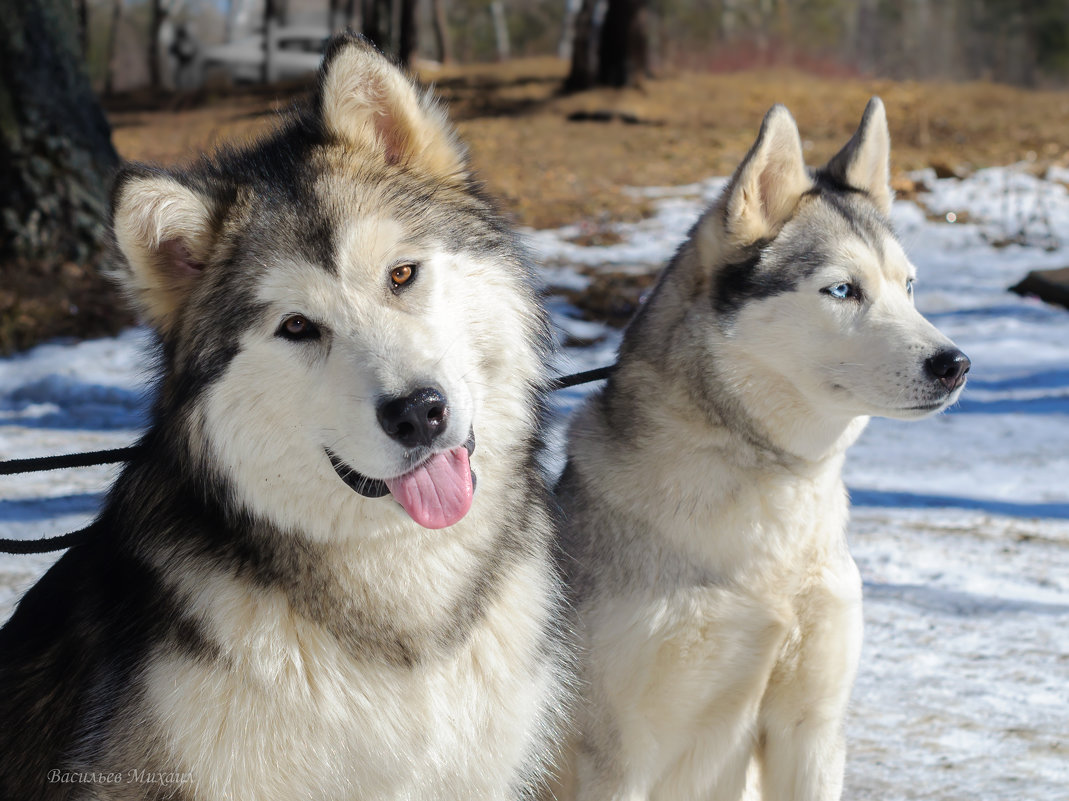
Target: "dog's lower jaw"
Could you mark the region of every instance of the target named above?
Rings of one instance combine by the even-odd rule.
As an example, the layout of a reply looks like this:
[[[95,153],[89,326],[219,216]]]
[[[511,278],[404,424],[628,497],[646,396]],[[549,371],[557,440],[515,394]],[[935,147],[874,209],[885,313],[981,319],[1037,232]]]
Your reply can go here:
[[[385,480],[371,478],[363,475],[346,463],[328,447],[323,448],[335,471],[344,483],[363,497],[373,498],[383,497],[391,493]],[[469,457],[473,455],[476,445],[474,430],[470,430],[468,439],[463,443]],[[472,470],[472,477],[473,489],[475,482],[475,474]]]
[[[642,405],[651,418],[668,410],[683,424],[678,430],[693,430],[696,415],[702,415],[712,440],[725,440],[725,449],[748,456],[735,461],[759,464],[774,463],[790,469],[823,463],[830,458],[840,457],[857,439],[869,421],[869,416],[852,410],[823,408],[796,389],[783,387],[783,379],[771,375],[749,376],[745,382],[730,382],[721,378],[706,388],[705,401],[711,405],[709,409],[693,409],[694,399],[690,393],[673,392],[671,386],[648,380],[647,367],[639,367],[633,363],[620,365],[617,370],[631,372],[635,377],[634,390],[644,398]],[[695,445],[693,440],[679,441],[680,452],[685,452]]]
[[[328,448],[324,450],[339,478],[348,486],[362,496],[370,498],[378,498],[389,494],[389,490],[384,481],[367,477],[361,474],[341,460],[335,453]]]

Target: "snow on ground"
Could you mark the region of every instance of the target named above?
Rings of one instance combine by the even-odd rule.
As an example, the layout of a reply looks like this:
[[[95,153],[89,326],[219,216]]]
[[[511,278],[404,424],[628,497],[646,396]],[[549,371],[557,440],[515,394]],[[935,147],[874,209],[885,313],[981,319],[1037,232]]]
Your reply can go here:
[[[918,204],[896,203],[894,221],[919,270],[917,305],[971,357],[974,367],[962,401],[946,415],[917,423],[874,420],[849,456],[845,475],[855,503],[850,538],[865,583],[866,642],[847,727],[849,750],[845,798],[859,799],[1069,800],[1069,312],[1004,291],[1028,270],[1069,264],[1069,195],[1063,183],[1069,175],[1052,171],[1044,181],[1017,167],[982,170],[964,181],[922,176],[931,189]],[[127,445],[144,425],[149,354],[145,332],[133,330],[115,339],[48,345],[0,362],[0,460]],[[669,257],[724,179],[684,187],[637,190],[656,200],[659,212],[650,220],[618,227],[619,245],[583,248],[568,241],[579,229],[530,232],[530,244],[546,261],[549,286],[582,286],[585,280],[567,265],[659,265]],[[77,529],[90,519],[115,471],[114,466],[0,478],[0,537],[36,537]],[[611,363],[619,334],[577,318],[575,310],[551,294],[548,301],[558,326],[570,336],[596,344],[562,351],[555,366],[564,373]],[[54,557],[0,557],[0,619]],[[590,388],[572,388],[554,397],[560,420]]]

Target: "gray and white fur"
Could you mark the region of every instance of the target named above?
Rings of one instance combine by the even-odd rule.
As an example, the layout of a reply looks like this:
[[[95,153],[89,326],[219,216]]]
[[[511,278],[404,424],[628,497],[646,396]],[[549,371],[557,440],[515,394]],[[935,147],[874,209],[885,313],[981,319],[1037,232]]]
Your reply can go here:
[[[617,367],[608,384],[581,407],[570,427],[567,465],[556,491],[565,517],[562,561],[575,603],[583,652],[579,737],[558,794],[587,801],[737,799],[743,796],[790,801],[829,801],[840,797],[844,766],[843,717],[857,666],[862,634],[861,582],[845,541],[849,501],[840,475],[845,453],[872,415],[918,420],[957,401],[969,363],[964,355],[916,311],[911,294],[915,273],[890,224],[889,138],[883,104],[874,97],[850,143],[822,169],[806,169],[797,127],[786,109],[777,105],[767,114],[756,141],[717,202],[700,218],[624,336]]]
[[[555,530],[537,461],[548,336],[521,247],[472,178],[465,151],[436,103],[362,39],[340,35],[328,48],[313,101],[265,139],[173,170],[127,165],[116,180],[112,203],[118,279],[145,320],[158,332],[160,369],[151,427],[111,490],[88,543],[71,549],[25,596],[0,634],[0,797],[22,801],[410,799],[499,799],[529,797],[557,744],[564,689],[559,583],[551,554]]]

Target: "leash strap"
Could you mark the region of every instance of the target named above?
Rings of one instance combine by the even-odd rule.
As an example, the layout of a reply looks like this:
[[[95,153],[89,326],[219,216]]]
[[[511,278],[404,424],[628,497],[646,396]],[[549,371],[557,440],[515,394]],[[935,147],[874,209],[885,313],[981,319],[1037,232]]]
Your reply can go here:
[[[57,551],[83,544],[89,540],[92,525],[84,529],[53,537],[42,539],[32,540],[0,539],[0,553],[19,555],[24,555]]]
[[[10,475],[70,468],[83,467],[127,461],[135,455],[138,449],[135,445],[123,448],[34,458],[0,461],[0,475]]]
[[[0,461],[0,476],[100,465],[128,461],[140,450],[137,445],[122,448],[51,456]],[[68,548],[88,542],[93,525],[83,529],[54,537],[32,540],[0,539],[0,553],[20,555],[51,552]],[[556,378],[549,384],[552,392],[608,378],[615,366],[607,366]]]

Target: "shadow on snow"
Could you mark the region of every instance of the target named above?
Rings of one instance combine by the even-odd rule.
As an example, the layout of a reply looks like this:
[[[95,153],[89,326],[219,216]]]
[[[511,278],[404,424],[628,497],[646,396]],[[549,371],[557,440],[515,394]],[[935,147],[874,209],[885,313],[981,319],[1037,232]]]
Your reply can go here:
[[[1054,369],[1027,375],[1016,376],[1009,378],[994,380],[970,378],[967,385],[966,392],[970,388],[981,390],[996,391],[1018,389],[1048,389],[1069,388],[1069,369]]]
[[[142,389],[133,390],[120,387],[86,383],[62,376],[51,375],[18,388],[0,401],[0,411],[16,413],[0,421],[0,425],[68,430],[120,430],[144,428],[148,424],[151,399],[148,392]],[[40,414],[34,413],[34,406],[44,407]]]
[[[39,499],[0,500],[0,520],[10,523],[38,522],[75,514],[96,514],[103,504],[105,493],[97,492],[70,495]],[[58,531],[54,534],[64,533]]]
[[[955,508],[1021,518],[1069,519],[1069,503],[1020,503],[987,499],[940,495],[932,495],[904,492],[857,489],[850,488],[851,503],[855,506],[862,506],[888,508]]]
[[[1069,414],[1069,394],[1060,396],[1020,399],[1005,398],[988,400],[972,399],[965,395],[947,414],[1029,414],[1034,415]]]
[[[924,585],[863,582],[865,600],[896,600],[927,611],[969,617],[1007,613],[1062,615],[1069,614],[1069,605],[979,595],[972,593],[943,589]]]

